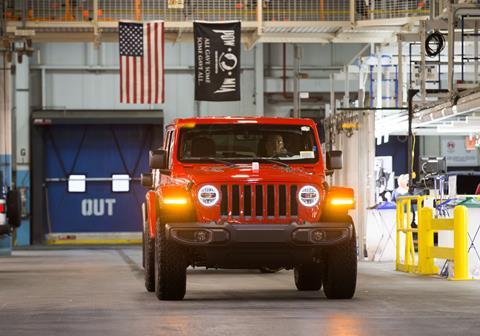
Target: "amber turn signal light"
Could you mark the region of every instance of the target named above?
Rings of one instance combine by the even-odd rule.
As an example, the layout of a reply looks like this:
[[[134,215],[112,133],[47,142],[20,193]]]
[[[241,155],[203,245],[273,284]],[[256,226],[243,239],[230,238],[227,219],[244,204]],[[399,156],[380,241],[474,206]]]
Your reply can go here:
[[[334,206],[350,206],[354,205],[355,202],[354,199],[350,198],[334,198],[330,200],[330,204]]]
[[[164,204],[167,205],[186,205],[187,203],[187,199],[185,198],[165,198],[163,201]]]

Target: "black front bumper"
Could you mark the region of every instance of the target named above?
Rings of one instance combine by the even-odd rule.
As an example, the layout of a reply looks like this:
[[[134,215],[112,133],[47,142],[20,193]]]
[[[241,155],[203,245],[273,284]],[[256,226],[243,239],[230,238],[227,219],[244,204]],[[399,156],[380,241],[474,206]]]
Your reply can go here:
[[[292,268],[308,262],[319,262],[325,250],[352,238],[354,230],[352,223],[316,223],[299,225],[295,223],[289,224],[240,224],[226,223],[222,224],[212,223],[168,223],[166,227],[166,238],[186,247],[191,264],[195,266],[204,266],[214,268],[250,269],[264,267],[279,267]]]
[[[235,224],[225,223],[221,224],[213,223],[170,223],[166,224],[166,235],[167,239],[172,240],[182,245],[195,247],[196,246],[226,246],[251,244],[258,245],[266,244],[285,245],[291,247],[318,247],[335,245],[350,240],[354,231],[352,223],[324,223],[324,222],[304,224]]]

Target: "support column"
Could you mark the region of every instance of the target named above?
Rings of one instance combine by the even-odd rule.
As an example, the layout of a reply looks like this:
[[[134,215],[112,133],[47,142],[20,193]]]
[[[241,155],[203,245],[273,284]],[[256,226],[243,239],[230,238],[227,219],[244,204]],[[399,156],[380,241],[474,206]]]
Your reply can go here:
[[[400,35],[398,35],[397,42],[397,56],[398,70],[397,68],[398,76],[398,80],[397,78],[398,84],[398,92],[397,101],[398,107],[403,107],[404,103],[404,77],[403,56],[403,43],[401,39]]]
[[[264,116],[264,44],[258,43],[255,47],[255,103],[256,107],[255,116]]]
[[[377,69],[376,76],[377,74],[376,87],[376,102],[375,107],[380,108],[384,107],[383,106],[382,79],[382,64],[381,47],[377,47]]]
[[[335,80],[333,72],[331,75],[330,73],[330,114],[335,114],[336,110],[335,105]]]
[[[367,121],[364,123],[368,126],[367,131],[368,151],[367,184],[367,190],[368,200],[367,204],[369,207],[375,204],[376,190],[376,177],[374,172],[375,170],[376,143],[375,134],[375,129],[376,127],[375,122],[376,116],[376,112],[370,112],[367,116]]]
[[[479,21],[475,20],[474,33],[474,58],[475,56],[474,63],[474,81],[473,81],[475,84],[478,83],[479,65],[478,56],[479,58],[479,42],[478,33],[479,31],[478,26],[478,22]]]
[[[374,171],[375,169],[375,151],[376,147],[375,136],[375,114],[374,110],[369,112],[363,112],[363,116],[360,117],[360,135],[359,142],[363,148],[363,151],[360,157],[360,163],[359,176],[361,179],[359,182],[359,190],[358,199],[362,198],[357,206],[359,213],[359,222],[360,228],[358,233],[359,241],[359,254],[362,259],[366,257],[366,238],[368,222],[368,208],[375,204],[375,191],[376,183]]]
[[[93,3],[93,21],[92,23],[94,28],[95,44],[98,45],[99,45],[99,39],[98,20],[98,11],[99,9],[98,0],[94,0]]]
[[[384,100],[382,97],[383,103],[383,107],[392,107],[392,98],[394,94],[392,91],[392,87],[391,82],[392,84],[391,71],[390,66],[386,65],[385,67],[382,67],[383,81],[382,85],[384,86],[383,91],[385,92],[384,95]]]
[[[368,141],[367,137],[368,133],[365,112],[359,111],[358,120],[360,127],[356,135],[357,137],[357,153],[356,157],[358,161],[357,172],[357,193],[356,198],[357,206],[357,221],[356,225],[358,238],[359,256],[360,260],[363,260],[365,256],[365,246],[367,215],[367,189],[366,182],[368,162],[368,149],[366,145]]]
[[[365,75],[363,62],[360,58],[359,71],[359,81],[358,100],[358,107],[364,107],[365,99],[365,93],[366,87],[365,89],[366,77]]]
[[[11,64],[6,61],[4,54],[0,54],[0,180],[0,196],[4,198],[7,191],[12,185],[12,141],[11,143],[12,136],[11,132],[12,128],[11,103]],[[5,236],[0,239],[0,255],[11,255],[12,240],[11,236]]]
[[[448,33],[447,37],[448,37],[447,43],[448,49],[448,69],[447,73],[448,83],[448,90],[451,95],[454,89],[453,85],[454,75],[454,48],[455,38],[454,33],[455,35],[455,19],[453,9],[454,11],[454,6],[447,2],[448,9],[447,7],[448,19]]]
[[[422,103],[426,103],[426,79],[427,81],[426,72],[427,74],[426,65],[426,59],[425,55],[426,45],[426,25],[425,21],[421,21],[420,32],[420,40],[421,45],[420,52],[421,59],[420,72],[420,87],[421,99]]]
[[[294,45],[294,79],[293,102],[294,108],[293,117],[295,118],[299,118],[301,114],[300,89],[300,61],[302,57],[302,54],[301,49],[298,45]]]
[[[16,65],[15,96],[15,113],[14,160],[15,181],[16,187],[22,191],[26,198],[27,209],[25,209],[25,214],[29,213],[30,187],[30,58],[24,57],[22,63]],[[30,244],[30,221],[26,215],[26,219],[22,220],[22,225],[16,230],[16,246],[25,246]]]
[[[142,0],[135,0],[135,20],[137,21],[141,21],[142,19]]]
[[[350,23],[352,27],[355,25],[356,21],[356,16],[355,18],[356,10],[356,1],[354,0],[350,0],[349,3],[349,9]],[[362,19],[361,17],[360,19]]]
[[[349,71],[349,67],[347,64],[345,67],[344,65],[345,83],[344,96],[343,103],[343,107],[346,108],[350,107],[350,82]]]

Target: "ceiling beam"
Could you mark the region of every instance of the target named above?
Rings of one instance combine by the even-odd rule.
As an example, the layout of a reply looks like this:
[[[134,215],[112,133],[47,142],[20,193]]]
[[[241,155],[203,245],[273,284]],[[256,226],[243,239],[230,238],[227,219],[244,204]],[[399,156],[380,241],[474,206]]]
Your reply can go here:
[[[335,37],[335,33],[264,33],[257,38],[257,43],[328,43]]]
[[[387,43],[394,40],[394,35],[406,27],[411,27],[423,17],[410,17],[397,19],[359,21],[352,25],[349,21],[250,21],[242,22],[242,43],[246,43],[247,49],[251,49],[258,43]],[[48,22],[40,21],[27,21],[26,26],[22,27],[22,22],[10,21],[7,26],[7,32],[14,37],[22,32],[29,32],[35,42],[114,42],[118,40],[117,34],[118,22],[112,21],[100,21],[96,23],[85,21]],[[182,21],[178,22],[165,22],[166,40],[176,42],[187,42],[192,40],[193,28],[191,21]],[[416,34],[401,34],[407,40],[416,38]],[[93,34],[98,31],[98,37]]]
[[[452,118],[477,112],[480,110],[480,92],[473,92],[473,93],[460,97],[455,105],[451,101],[443,102],[439,102],[438,104],[431,107],[416,111],[413,122],[416,127],[420,127],[441,121],[444,121]]]

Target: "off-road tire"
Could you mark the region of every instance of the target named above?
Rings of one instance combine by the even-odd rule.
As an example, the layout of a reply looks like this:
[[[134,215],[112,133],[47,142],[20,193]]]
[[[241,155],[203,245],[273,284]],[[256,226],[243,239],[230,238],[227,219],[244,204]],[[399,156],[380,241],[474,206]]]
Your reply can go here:
[[[325,266],[322,272],[323,281],[323,289],[325,294],[328,299],[349,299],[353,298],[356,289],[357,269],[357,251],[355,230],[353,230],[351,239],[344,243],[335,246],[328,249],[325,254],[324,259]]]
[[[143,263],[144,269],[145,287],[148,292],[155,292],[155,239],[150,238],[149,232],[148,223],[144,223],[143,236]]]
[[[300,291],[317,291],[321,289],[322,285],[322,269],[320,264],[313,263],[309,263],[295,267],[294,272],[294,278],[296,287]]]
[[[158,219],[156,228],[155,251],[155,291],[156,295],[159,300],[181,300],[184,298],[186,291],[186,272],[187,264],[185,254],[182,248],[174,242],[167,240],[165,234],[165,226]]]

